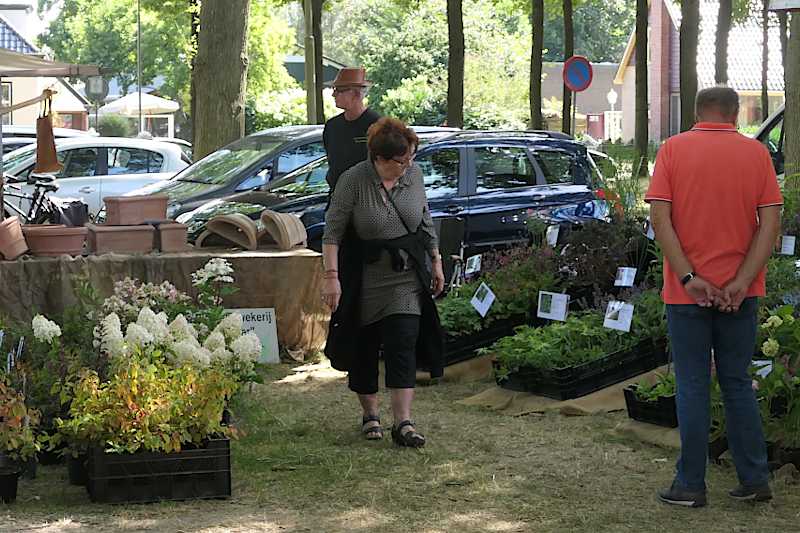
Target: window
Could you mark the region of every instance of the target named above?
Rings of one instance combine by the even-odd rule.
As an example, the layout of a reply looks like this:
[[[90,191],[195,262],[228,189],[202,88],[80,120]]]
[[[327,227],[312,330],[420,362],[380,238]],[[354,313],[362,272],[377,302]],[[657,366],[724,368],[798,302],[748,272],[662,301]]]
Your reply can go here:
[[[459,149],[448,148],[421,155],[415,158],[415,162],[420,166],[422,173],[427,196],[432,198],[458,195],[458,181],[460,161]]]
[[[290,172],[308,163],[326,155],[322,142],[316,142],[300,146],[281,153],[278,160],[278,174],[284,174]]]
[[[479,147],[474,149],[477,184],[477,193],[501,189],[531,186],[536,185],[536,174],[528,156],[527,149],[520,147],[493,147]]]
[[[326,178],[328,168],[327,159],[322,159],[284,177],[273,184],[270,184],[269,191],[278,194],[320,194],[329,192],[329,188]]]
[[[762,133],[759,139],[768,149],[777,173],[779,174],[784,172],[783,150],[784,132],[783,123],[785,122],[781,116],[770,129]]]
[[[0,102],[0,107],[8,107],[12,105],[12,84],[9,82],[3,82],[1,87]],[[8,112],[10,113],[2,114],[2,125],[8,125],[12,124],[12,112]]]
[[[131,148],[108,148],[108,175],[149,173],[160,172],[162,167],[163,157],[161,154],[147,150]]]
[[[98,148],[82,148],[66,151],[65,160],[66,162],[64,168],[59,175],[60,178],[69,177],[77,177],[94,176],[97,172],[97,154]]]
[[[532,153],[541,169],[547,184],[562,184],[566,183],[571,184],[575,182],[573,172],[575,160],[573,155],[564,152],[539,150]]]

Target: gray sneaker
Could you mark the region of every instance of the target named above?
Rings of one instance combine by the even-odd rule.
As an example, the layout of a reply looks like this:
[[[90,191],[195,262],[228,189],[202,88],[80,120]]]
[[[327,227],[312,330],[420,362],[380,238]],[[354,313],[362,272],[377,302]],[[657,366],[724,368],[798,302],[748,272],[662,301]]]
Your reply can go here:
[[[674,484],[669,488],[658,491],[658,499],[662,502],[668,504],[695,508],[705,506],[707,503],[706,491],[689,491],[678,487]]]
[[[772,500],[772,493],[768,483],[757,487],[749,487],[741,485],[738,486],[729,492],[729,496],[735,500],[744,501],[751,501],[760,502]]]

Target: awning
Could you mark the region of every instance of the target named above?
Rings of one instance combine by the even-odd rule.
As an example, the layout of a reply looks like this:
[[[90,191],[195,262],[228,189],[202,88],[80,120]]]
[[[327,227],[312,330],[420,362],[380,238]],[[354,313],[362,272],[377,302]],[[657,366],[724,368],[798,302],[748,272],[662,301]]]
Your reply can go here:
[[[101,68],[94,65],[86,65],[74,64],[51,61],[32,55],[23,54],[0,48],[0,77],[85,77],[101,75]]]
[[[139,92],[133,92],[99,108],[99,114],[117,114],[127,116],[137,116],[139,113]],[[173,101],[150,94],[141,93],[141,112],[145,115],[149,115],[170,114],[176,112],[180,107],[178,103]]]

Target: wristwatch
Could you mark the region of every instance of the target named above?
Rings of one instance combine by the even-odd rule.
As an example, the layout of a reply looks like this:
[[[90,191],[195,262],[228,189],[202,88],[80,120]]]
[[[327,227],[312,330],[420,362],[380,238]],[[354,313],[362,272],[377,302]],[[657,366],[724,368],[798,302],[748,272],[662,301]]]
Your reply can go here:
[[[681,284],[685,286],[686,284],[696,277],[696,276],[695,272],[691,271],[681,278]]]

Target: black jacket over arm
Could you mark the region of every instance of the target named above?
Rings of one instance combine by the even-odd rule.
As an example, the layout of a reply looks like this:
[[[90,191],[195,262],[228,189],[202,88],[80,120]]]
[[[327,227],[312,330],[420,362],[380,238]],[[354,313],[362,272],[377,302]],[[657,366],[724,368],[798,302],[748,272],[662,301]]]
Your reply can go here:
[[[442,377],[444,367],[443,334],[436,305],[432,297],[427,291],[431,284],[431,276],[426,267],[426,251],[424,234],[420,231],[396,239],[367,241],[359,239],[351,225],[342,241],[339,251],[339,275],[342,291],[339,306],[331,316],[325,354],[331,361],[333,368],[342,371],[349,371],[358,361],[358,337],[361,329],[359,304],[361,295],[363,265],[385,248],[393,255],[401,248],[410,256],[420,282],[425,289],[422,301],[420,329],[417,345],[417,368],[428,368],[432,378]]]

